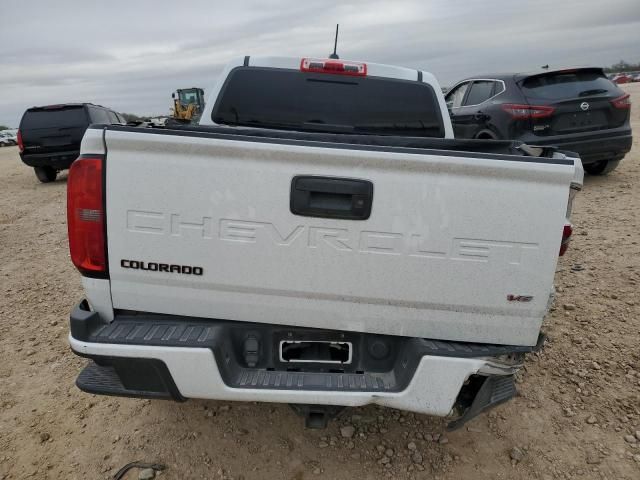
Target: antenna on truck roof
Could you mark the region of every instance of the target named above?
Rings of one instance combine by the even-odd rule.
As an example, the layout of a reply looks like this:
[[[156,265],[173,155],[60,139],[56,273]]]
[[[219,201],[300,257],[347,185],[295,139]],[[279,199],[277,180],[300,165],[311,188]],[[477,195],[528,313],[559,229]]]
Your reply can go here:
[[[336,30],[334,44],[334,49],[333,53],[329,55],[329,58],[332,59],[339,59],[339,57],[336,52],[337,48],[338,32],[339,28],[339,24],[336,24]]]

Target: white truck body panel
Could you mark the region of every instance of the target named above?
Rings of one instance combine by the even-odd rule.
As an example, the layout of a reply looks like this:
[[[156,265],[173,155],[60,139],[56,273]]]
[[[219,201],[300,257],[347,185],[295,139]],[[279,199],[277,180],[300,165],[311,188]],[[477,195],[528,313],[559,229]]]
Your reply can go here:
[[[570,184],[582,175],[578,159],[568,165],[562,154],[555,154],[560,164],[530,157],[473,155],[453,152],[444,155],[240,141],[197,136],[106,130],[106,202],[110,282],[113,308],[159,313],[450,340],[534,346],[549,302],[566,213]],[[343,220],[303,217],[292,214],[289,208],[291,181],[295,175],[316,175],[366,179],[374,183],[373,207],[369,220]],[[121,268],[121,259],[203,267],[202,277]],[[84,145],[94,142],[104,132],[88,129]],[[508,295],[532,297],[529,302],[508,301]]]

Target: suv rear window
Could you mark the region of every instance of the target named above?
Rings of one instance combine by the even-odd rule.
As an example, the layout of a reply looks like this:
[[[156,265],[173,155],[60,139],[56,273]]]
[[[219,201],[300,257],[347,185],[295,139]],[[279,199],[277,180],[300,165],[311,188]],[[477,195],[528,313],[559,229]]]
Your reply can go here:
[[[21,129],[28,129],[49,128],[54,127],[58,128],[82,126],[86,126],[88,122],[87,116],[82,106],[76,107],[69,107],[54,109],[47,109],[27,110],[21,122]]]
[[[523,81],[522,86],[527,96],[545,99],[554,100],[566,98],[573,98],[607,93],[615,91],[615,86],[600,70],[580,70],[576,71],[557,72],[529,77]]]
[[[268,128],[362,134],[382,134],[433,137],[444,137],[444,128],[436,95],[430,85],[418,82],[374,77],[351,77],[328,74],[310,73],[284,69],[249,67],[239,67],[230,73],[212,112],[212,119],[214,123]]]

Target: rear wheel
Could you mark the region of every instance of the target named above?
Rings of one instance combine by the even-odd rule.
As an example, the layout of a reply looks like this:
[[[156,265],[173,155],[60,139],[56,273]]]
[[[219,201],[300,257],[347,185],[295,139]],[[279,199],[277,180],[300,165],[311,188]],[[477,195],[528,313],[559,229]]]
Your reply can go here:
[[[47,183],[51,182],[55,180],[57,176],[57,171],[51,167],[45,166],[43,167],[34,167],[35,173],[39,181],[43,183]]]
[[[605,175],[611,172],[617,168],[621,160],[605,160],[589,164],[583,165],[584,170],[588,173],[592,175]]]

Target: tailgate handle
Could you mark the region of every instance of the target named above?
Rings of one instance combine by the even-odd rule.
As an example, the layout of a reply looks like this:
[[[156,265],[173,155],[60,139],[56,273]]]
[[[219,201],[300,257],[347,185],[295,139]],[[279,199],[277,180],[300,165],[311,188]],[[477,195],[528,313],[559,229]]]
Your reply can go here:
[[[298,215],[325,218],[360,220],[367,220],[371,213],[373,194],[373,185],[371,181],[365,180],[335,177],[309,176],[296,176],[291,181],[290,209],[292,213]]]

